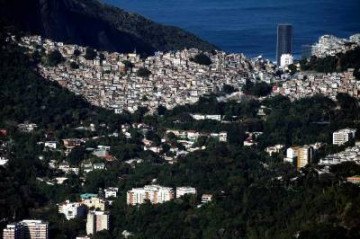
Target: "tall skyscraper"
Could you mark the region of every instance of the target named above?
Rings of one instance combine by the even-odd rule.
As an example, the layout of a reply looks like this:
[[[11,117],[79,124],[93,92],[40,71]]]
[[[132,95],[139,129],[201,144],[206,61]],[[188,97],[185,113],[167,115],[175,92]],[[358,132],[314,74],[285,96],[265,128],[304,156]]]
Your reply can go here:
[[[280,65],[281,55],[284,54],[292,54],[292,25],[288,24],[279,24],[277,30],[277,57],[276,55],[277,64]]]

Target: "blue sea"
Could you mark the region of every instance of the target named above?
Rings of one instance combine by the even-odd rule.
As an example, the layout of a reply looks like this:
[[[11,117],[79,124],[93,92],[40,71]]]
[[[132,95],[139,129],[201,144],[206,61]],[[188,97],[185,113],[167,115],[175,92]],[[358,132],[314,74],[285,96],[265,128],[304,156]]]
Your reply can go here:
[[[160,23],[177,26],[195,34],[228,52],[241,52],[250,57],[261,55],[270,59],[275,59],[276,41],[276,28],[279,23],[291,23],[294,29],[293,50],[295,55],[300,56],[302,45],[312,44],[322,35],[331,34],[341,37],[348,37],[353,34],[360,32],[360,0],[103,0],[103,1],[128,11],[138,13],[148,18]]]

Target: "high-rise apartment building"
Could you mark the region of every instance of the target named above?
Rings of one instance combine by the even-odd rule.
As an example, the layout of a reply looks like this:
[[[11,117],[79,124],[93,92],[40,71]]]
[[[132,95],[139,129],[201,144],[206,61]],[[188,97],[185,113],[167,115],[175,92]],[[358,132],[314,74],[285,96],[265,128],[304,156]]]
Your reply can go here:
[[[288,24],[279,24],[277,30],[277,57],[276,55],[277,64],[280,65],[281,57],[284,54],[292,54],[292,34],[293,28],[292,30],[292,25]]]
[[[3,230],[3,239],[48,239],[48,223],[40,220],[24,220],[18,223],[10,224],[6,225],[8,226]]]
[[[164,187],[157,185],[147,185],[143,187],[145,188],[134,188],[131,190],[127,192],[127,204],[131,205],[142,204],[146,202],[147,200],[151,202],[150,203],[154,204],[161,203],[172,200],[174,197],[174,193],[172,188],[168,187]]]
[[[348,129],[342,129],[337,131],[333,133],[333,144],[336,145],[342,145],[346,143],[355,138],[357,129],[352,129],[346,128]]]
[[[299,148],[298,151],[297,156],[298,154],[297,161],[297,168],[299,169],[306,166],[308,164],[313,160],[314,155],[314,151],[313,147],[305,145],[305,146]]]
[[[105,211],[89,211],[87,217],[86,229],[86,233],[89,235],[92,235],[99,231],[105,230],[109,230],[109,213]]]
[[[299,169],[305,166],[313,160],[314,156],[314,149],[313,147],[308,145],[305,145],[301,147],[291,147],[287,149],[286,159],[285,157],[283,161],[292,163],[296,162],[296,165],[298,169]]]
[[[3,229],[3,239],[12,239],[23,238],[23,234],[22,225],[18,223],[14,223],[12,224],[8,224],[6,228]]]

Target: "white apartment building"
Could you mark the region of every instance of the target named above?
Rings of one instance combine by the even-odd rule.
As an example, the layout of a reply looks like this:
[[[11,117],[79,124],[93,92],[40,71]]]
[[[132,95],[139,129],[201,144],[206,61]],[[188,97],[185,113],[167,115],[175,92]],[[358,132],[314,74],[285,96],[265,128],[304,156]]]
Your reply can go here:
[[[147,200],[151,202],[150,203],[154,204],[161,203],[172,200],[174,197],[174,193],[172,188],[168,187],[164,187],[157,185],[147,185],[142,188],[134,188],[131,190],[127,192],[127,204],[130,205],[142,204],[146,202]]]
[[[334,132],[333,135],[333,144],[336,145],[342,145],[346,143],[355,138],[355,137],[357,130],[355,129],[345,128],[347,129],[342,129]]]
[[[106,200],[108,198],[115,198],[117,197],[118,189],[118,188],[113,187],[109,187],[104,190]]]
[[[297,152],[299,148],[300,147],[291,147],[287,149],[286,152],[286,157],[284,159],[285,162],[293,163],[295,159],[296,157],[297,159]]]
[[[176,190],[176,198],[179,198],[187,194],[191,194],[196,195],[197,192],[195,188],[191,187],[177,187]]]
[[[86,211],[86,207],[82,203],[74,202],[76,203],[71,203],[68,201],[67,201],[63,204],[59,205],[59,213],[60,213],[64,214],[67,220],[75,219],[76,218],[85,216]]]
[[[89,211],[87,217],[86,228],[86,232],[88,235],[92,235],[99,231],[105,230],[109,230],[109,213],[105,211]]]
[[[294,60],[293,61],[293,56],[290,54],[282,54],[280,60],[280,68],[284,68],[288,66],[289,65],[293,64]]]

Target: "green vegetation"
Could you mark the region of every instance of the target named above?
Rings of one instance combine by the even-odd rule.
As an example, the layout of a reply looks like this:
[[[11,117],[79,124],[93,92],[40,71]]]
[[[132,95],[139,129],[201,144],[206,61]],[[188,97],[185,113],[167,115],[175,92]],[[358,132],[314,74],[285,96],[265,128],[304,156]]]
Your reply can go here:
[[[97,56],[97,52],[93,49],[89,47],[87,47],[86,50],[84,57],[86,60],[94,60]]]
[[[271,85],[268,84],[264,82],[254,83],[248,80],[247,80],[245,85],[243,86],[242,91],[246,94],[248,94],[260,97],[262,96],[266,96],[270,94],[272,89]]]
[[[127,60],[125,60],[122,62],[125,66],[125,68],[130,69],[134,67],[134,64],[131,62]]]
[[[74,69],[78,69],[79,67],[79,65],[75,62],[71,62],[70,65],[71,68]]]
[[[61,63],[65,61],[65,60],[61,53],[57,50],[53,51],[48,54],[46,61],[46,65],[47,63],[48,65],[53,67],[56,66]]]
[[[207,66],[212,64],[212,62],[210,58],[210,57],[203,53],[200,53],[196,55],[192,58],[190,60],[198,64]]]
[[[141,68],[137,71],[137,76],[142,77],[149,77],[151,75],[151,71],[146,68],[143,67]]]
[[[360,69],[360,47],[356,48],[356,49],[349,51],[344,54],[344,53],[337,54],[336,56],[328,56],[324,58],[320,58],[312,57],[309,60],[305,59],[300,62],[302,70],[314,70],[320,72],[338,72],[346,70],[349,68],[355,68],[354,75],[355,77],[360,80],[359,67]]]

